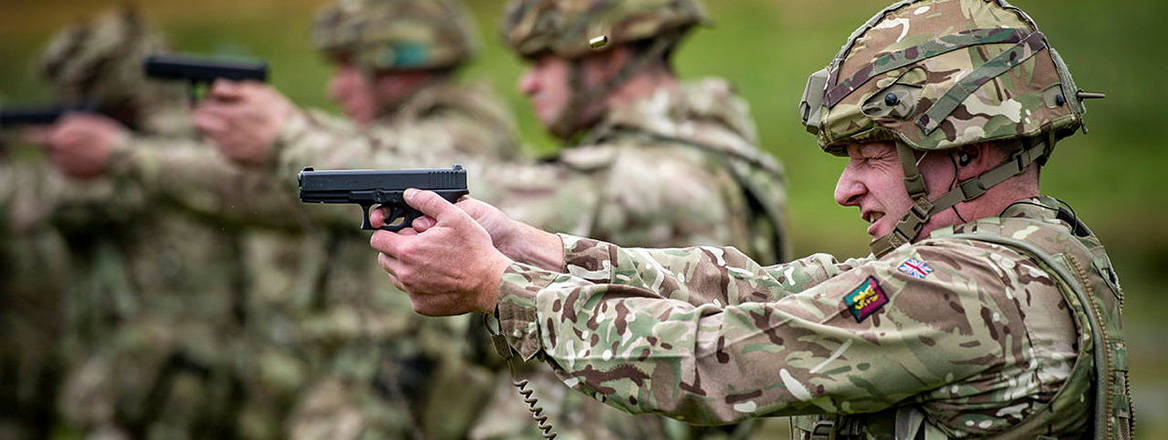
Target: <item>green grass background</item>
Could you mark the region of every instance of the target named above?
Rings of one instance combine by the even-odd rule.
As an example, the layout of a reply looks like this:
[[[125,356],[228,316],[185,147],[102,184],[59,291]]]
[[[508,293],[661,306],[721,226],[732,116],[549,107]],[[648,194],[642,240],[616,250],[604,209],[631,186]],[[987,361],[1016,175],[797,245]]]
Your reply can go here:
[[[1168,356],[1162,335],[1168,300],[1160,291],[1168,277],[1168,228],[1161,223],[1168,211],[1168,185],[1164,185],[1168,115],[1168,64],[1163,33],[1168,21],[1168,2],[1157,0],[1086,1],[1032,0],[1015,2],[1031,14],[1068,63],[1081,88],[1108,93],[1109,99],[1089,102],[1087,121],[1091,133],[1064,141],[1044,173],[1043,191],[1069,202],[1108,245],[1127,292],[1127,332],[1131,348],[1133,392],[1136,398],[1138,439],[1168,438],[1168,422],[1159,416],[1168,413]],[[714,23],[697,31],[679,51],[677,63],[681,77],[723,76],[731,80],[752,106],[764,148],[784,161],[789,175],[793,239],[798,256],[823,250],[843,257],[867,254],[864,225],[854,209],[841,209],[831,201],[832,188],[844,161],[821,153],[796,120],[795,108],[807,75],[827,63],[853,29],[887,3],[875,1],[839,0],[726,0],[706,3]],[[273,83],[298,104],[335,110],[323,91],[330,68],[311,48],[308,39],[311,19],[322,0],[155,0],[138,5],[150,22],[168,37],[174,49],[197,53],[261,57],[271,63]],[[33,76],[31,64],[52,33],[68,23],[119,3],[94,0],[0,0],[0,99],[20,104],[48,100],[48,93]],[[524,66],[500,44],[497,27],[502,0],[469,0],[483,37],[483,51],[466,75],[490,83],[505,98],[519,120],[525,141],[533,150],[546,151],[554,148],[514,86]]]

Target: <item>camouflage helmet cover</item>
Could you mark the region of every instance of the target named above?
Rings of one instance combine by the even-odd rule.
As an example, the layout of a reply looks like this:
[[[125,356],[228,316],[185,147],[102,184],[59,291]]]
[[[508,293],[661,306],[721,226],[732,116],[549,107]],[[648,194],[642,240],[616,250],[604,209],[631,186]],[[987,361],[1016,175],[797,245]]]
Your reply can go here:
[[[799,110],[808,130],[817,135],[819,145],[826,151],[840,156],[848,143],[897,140],[917,150],[947,149],[980,142],[1025,138],[1051,132],[1058,137],[1066,136],[1082,125],[1083,108],[1068,70],[1029,16],[1002,0],[913,0],[899,2],[882,11],[854,33],[828,68],[812,75]]]
[[[48,82],[59,99],[72,102],[88,101],[100,105],[143,105],[162,96],[175,95],[159,92],[166,85],[146,80],[142,66],[143,59],[150,53],[166,49],[161,36],[147,28],[133,8],[126,7],[107,12],[90,21],[74,24],[57,33],[42,53],[37,66],[38,74]]]
[[[366,68],[380,70],[411,69],[436,69],[456,66],[471,59],[475,53],[474,30],[467,12],[458,0],[340,0],[320,10],[315,20],[312,38],[316,49],[329,54],[349,53],[357,64]]]
[[[513,0],[507,7],[501,28],[505,42],[525,57],[532,58],[547,51],[568,59],[582,56],[592,51],[588,41],[595,36],[606,35],[613,46],[660,36],[673,31],[683,31],[706,20],[704,10],[696,0]]]

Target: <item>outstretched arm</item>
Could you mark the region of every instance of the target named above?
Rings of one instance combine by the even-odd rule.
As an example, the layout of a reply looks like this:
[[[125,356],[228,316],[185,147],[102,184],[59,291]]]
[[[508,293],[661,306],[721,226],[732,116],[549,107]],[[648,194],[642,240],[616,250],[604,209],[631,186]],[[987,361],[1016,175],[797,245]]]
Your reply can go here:
[[[694,262],[690,271],[653,270],[676,278],[721,279],[699,289],[706,298],[730,298],[736,290],[740,299],[736,304],[675,299],[655,285],[654,271],[613,272],[641,280],[634,283],[604,283],[511,261],[490,247],[489,234],[464,213],[427,198],[406,200],[437,221],[422,233],[376,233],[372,241],[392,279],[410,293],[416,309],[427,315],[497,310],[504,338],[524,358],[544,356],[568,385],[624,410],[639,413],[660,413],[696,424],[720,424],[757,416],[825,412],[839,413],[880,411],[902,400],[991,369],[1004,352],[1020,353],[1019,342],[1009,335],[1020,330],[1021,315],[1010,297],[992,293],[1008,289],[983,251],[952,242],[904,248],[880,260],[869,261],[801,291],[790,291],[770,272],[755,265],[734,266],[732,260]],[[931,275],[919,279],[897,268],[900,262],[912,258],[933,263]],[[937,350],[945,350],[947,356],[934,356]]]

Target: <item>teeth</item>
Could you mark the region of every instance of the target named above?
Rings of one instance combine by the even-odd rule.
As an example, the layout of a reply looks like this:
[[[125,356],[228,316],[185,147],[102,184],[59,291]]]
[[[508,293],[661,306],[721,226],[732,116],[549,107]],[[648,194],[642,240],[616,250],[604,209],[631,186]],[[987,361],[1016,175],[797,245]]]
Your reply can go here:
[[[864,220],[869,223],[874,223],[882,218],[885,214],[877,212],[873,212],[865,215]]]

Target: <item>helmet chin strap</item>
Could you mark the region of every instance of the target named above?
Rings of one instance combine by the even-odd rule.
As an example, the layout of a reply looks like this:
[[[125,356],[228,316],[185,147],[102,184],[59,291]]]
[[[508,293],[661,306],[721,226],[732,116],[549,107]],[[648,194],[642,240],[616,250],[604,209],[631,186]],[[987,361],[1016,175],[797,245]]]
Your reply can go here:
[[[869,246],[875,257],[880,258],[897,248],[915,240],[924,226],[933,215],[960,203],[972,200],[982,195],[990,188],[1012,177],[1022,174],[1029,165],[1049,155],[1055,143],[1054,132],[1050,131],[1046,138],[1033,138],[1029,145],[1024,141],[1023,148],[1013,153],[1007,161],[978,176],[962,181],[953,189],[931,201],[927,197],[927,187],[915,160],[912,148],[900,140],[896,141],[897,150],[904,174],[904,184],[909,195],[913,202],[909,210],[897,223],[892,231],[871,241]]]

